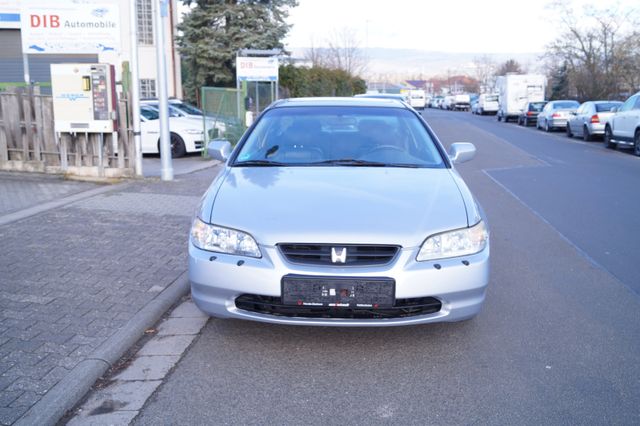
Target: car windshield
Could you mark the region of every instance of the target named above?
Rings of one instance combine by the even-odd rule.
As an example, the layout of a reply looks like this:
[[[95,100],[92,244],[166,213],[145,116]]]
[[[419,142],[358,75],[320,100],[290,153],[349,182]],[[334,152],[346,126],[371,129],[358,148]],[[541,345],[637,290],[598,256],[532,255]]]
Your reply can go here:
[[[529,110],[538,112],[542,111],[542,110],[546,104],[545,102],[538,102],[536,103],[530,103],[529,106]]]
[[[181,117],[185,115],[182,113],[171,104],[169,104],[168,107],[168,112],[170,117]],[[160,108],[158,103],[154,103],[152,104],[148,104],[147,106],[149,110],[157,111],[156,112],[156,114],[159,114],[159,108]],[[154,118],[157,119],[158,117]]]
[[[554,103],[553,108],[554,109],[566,109],[577,108],[579,105],[579,103],[574,101],[569,101],[565,102],[558,102]]]
[[[199,109],[196,107],[186,103],[171,103],[171,106],[180,110],[189,115],[193,115],[202,116],[203,112]]]
[[[305,107],[276,108],[266,112],[249,135],[238,153],[232,166],[266,166],[270,165],[289,166],[359,166],[420,167],[437,168],[446,167],[441,154],[424,125],[412,111],[399,108],[369,107]]]
[[[596,108],[596,112],[610,112],[612,108],[617,107],[618,107],[623,103],[621,102],[608,102],[606,103],[597,103],[595,104]]]
[[[490,96],[486,96],[485,101],[488,102],[497,102],[498,100],[498,96],[496,95],[492,95]]]
[[[150,107],[141,107],[140,111],[142,116],[143,117],[147,120],[155,120],[159,119],[159,114],[158,110],[155,109]]]

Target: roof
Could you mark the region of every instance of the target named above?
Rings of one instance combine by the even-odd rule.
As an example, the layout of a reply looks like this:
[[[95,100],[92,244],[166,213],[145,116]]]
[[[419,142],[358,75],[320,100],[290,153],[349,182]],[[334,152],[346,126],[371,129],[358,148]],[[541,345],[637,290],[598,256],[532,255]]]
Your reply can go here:
[[[364,97],[309,97],[307,98],[293,98],[281,100],[273,104],[273,107],[287,107],[310,106],[355,106],[378,107],[386,107],[409,108],[401,102],[395,99],[366,98]]]

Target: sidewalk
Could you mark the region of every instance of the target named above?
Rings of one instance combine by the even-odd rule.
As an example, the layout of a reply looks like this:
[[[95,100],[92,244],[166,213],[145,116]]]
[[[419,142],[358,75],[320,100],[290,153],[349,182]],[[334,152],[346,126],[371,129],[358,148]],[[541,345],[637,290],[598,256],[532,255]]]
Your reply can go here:
[[[171,182],[148,179],[111,187],[63,180],[49,176],[0,174],[0,222],[10,214],[15,218],[26,212],[23,219],[9,222],[0,226],[0,424],[53,424],[80,398],[94,381],[140,337],[147,324],[152,324],[188,289],[186,244],[192,213],[217,171],[214,167],[179,176]],[[48,203],[54,208],[35,214],[32,209]]]

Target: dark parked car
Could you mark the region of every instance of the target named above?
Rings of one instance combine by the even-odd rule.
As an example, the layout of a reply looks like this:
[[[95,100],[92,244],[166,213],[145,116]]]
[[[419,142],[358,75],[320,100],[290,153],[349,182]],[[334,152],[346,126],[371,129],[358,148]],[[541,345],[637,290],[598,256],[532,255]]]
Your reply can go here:
[[[528,102],[525,106],[521,113],[518,117],[517,122],[519,125],[528,126],[536,123],[537,118],[539,114],[547,103],[546,100],[542,102]]]

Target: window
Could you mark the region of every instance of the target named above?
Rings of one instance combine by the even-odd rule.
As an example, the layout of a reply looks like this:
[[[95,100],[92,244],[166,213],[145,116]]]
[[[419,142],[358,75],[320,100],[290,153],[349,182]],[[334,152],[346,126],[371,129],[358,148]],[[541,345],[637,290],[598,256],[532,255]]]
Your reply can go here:
[[[159,118],[159,112],[153,108],[142,106],[140,110],[141,115],[147,120],[158,120]]]
[[[156,92],[156,83],[154,79],[140,79],[140,98],[153,98],[157,97]]]
[[[625,101],[623,105],[620,107],[619,112],[623,112],[626,111],[631,110],[637,99],[637,96],[634,95]]]
[[[137,20],[138,42],[141,45],[154,45],[153,30],[153,16],[151,0],[137,0]]]
[[[363,165],[367,162],[371,162],[377,167],[420,167],[443,168],[445,165],[437,148],[421,121],[409,110],[398,108],[368,107],[338,107],[311,106],[309,107],[291,107],[271,109],[262,116],[240,149],[235,165],[250,161],[272,161],[289,166],[326,166]]]

